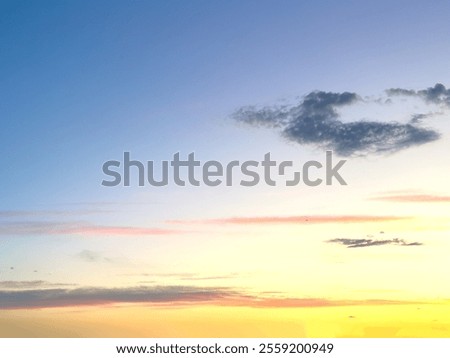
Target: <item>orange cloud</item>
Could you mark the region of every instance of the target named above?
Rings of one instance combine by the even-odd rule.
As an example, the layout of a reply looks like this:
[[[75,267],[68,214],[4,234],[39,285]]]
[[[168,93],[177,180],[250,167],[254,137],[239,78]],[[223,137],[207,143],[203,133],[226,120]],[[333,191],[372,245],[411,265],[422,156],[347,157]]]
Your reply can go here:
[[[303,308],[307,307],[311,308],[320,307],[329,307],[352,306],[376,306],[389,305],[412,304],[416,304],[420,302],[406,301],[384,300],[367,299],[363,300],[333,300],[321,298],[264,298],[260,299],[251,297],[249,298],[245,298],[241,300],[236,300],[235,305],[232,300],[223,303],[226,305],[242,306],[258,308]]]

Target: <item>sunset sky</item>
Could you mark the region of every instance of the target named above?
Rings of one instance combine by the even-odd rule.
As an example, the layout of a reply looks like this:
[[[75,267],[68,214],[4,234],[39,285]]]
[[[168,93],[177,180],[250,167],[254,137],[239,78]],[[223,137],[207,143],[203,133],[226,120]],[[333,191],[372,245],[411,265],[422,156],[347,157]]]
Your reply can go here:
[[[450,216],[450,88],[449,68],[450,6],[449,1],[380,1],[369,3],[353,1],[198,1],[0,1],[0,146],[2,155],[0,183],[0,337],[450,337]],[[325,163],[325,151],[333,150],[335,162],[346,160],[340,172],[347,184],[286,186],[281,179],[275,187],[262,182],[252,187],[235,185],[205,186],[138,186],[136,171],[129,186],[102,187],[104,161],[123,161],[124,151],[140,162],[155,161],[157,170],[178,151],[183,160],[193,151],[199,161],[262,161],[269,151],[274,161],[292,161],[297,168],[310,159]]]

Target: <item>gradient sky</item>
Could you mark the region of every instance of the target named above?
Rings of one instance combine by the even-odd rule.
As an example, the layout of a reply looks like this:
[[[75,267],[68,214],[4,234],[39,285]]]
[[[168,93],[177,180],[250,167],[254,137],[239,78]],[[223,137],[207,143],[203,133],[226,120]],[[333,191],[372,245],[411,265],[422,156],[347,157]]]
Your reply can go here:
[[[0,1],[0,148],[2,155],[0,183],[0,336],[185,336],[318,336],[383,337],[450,336],[449,234],[450,102],[449,59],[450,5],[449,1],[380,1],[374,2],[336,1],[94,1]],[[102,164],[109,159],[121,160],[125,150],[138,160],[170,160],[176,151],[184,158],[193,151],[201,161],[261,160],[268,151],[276,160],[324,160],[327,148],[335,150],[336,160],[347,159],[343,172],[348,186],[300,186],[212,187],[102,187]],[[374,140],[356,153],[336,150],[345,128],[349,141]],[[324,140],[298,133],[289,136],[290,128],[321,122]],[[347,91],[358,99],[343,106],[327,101]],[[278,126],[284,110],[289,110],[289,126]],[[261,121],[261,108],[268,117]]]

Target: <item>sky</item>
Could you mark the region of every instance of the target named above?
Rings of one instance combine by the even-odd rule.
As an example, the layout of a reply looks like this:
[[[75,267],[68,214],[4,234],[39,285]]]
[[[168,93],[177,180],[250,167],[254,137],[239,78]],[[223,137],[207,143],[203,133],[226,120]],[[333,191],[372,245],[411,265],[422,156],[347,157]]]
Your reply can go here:
[[[117,1],[0,1],[0,152],[0,337],[450,337],[450,295],[448,255],[449,215],[450,85],[448,77],[450,4],[445,1],[379,1],[370,3],[353,1]],[[263,160],[267,152],[276,162],[292,161],[297,169],[311,159],[325,165],[326,151],[333,151],[333,162],[346,161],[340,172],[347,184],[287,186],[279,175],[276,187],[262,181],[251,187],[237,185],[243,175],[235,174],[233,185],[167,186],[138,185],[136,167],[131,173],[131,185],[104,186],[103,163],[113,160],[123,163],[125,151],[134,160],[154,162],[157,177],[161,174],[161,161],[171,161],[177,152],[184,161],[191,152],[202,163],[213,159],[225,165],[232,161]],[[323,169],[311,169],[312,176],[323,175]]]

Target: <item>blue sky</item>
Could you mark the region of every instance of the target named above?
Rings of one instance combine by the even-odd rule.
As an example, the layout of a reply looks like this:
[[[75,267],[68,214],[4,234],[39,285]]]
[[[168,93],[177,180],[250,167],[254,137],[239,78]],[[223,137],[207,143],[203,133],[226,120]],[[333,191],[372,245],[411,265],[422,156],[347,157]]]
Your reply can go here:
[[[444,80],[447,74],[449,50],[446,44],[450,30],[447,14],[450,5],[444,1],[429,3],[408,1],[363,3],[355,1],[333,2],[256,1],[134,2],[125,6],[120,2],[45,2],[2,1],[0,29],[1,57],[1,149],[3,154],[1,187],[2,205],[5,209],[55,204],[80,200],[80,187],[90,198],[97,193],[101,163],[130,149],[145,158],[164,158],[178,148],[211,153],[204,129],[226,150],[231,144],[225,136],[230,133],[220,125],[208,125],[222,120],[237,107],[249,103],[263,103],[287,96],[301,95],[315,89],[359,91],[370,94],[392,86],[425,87]]]

